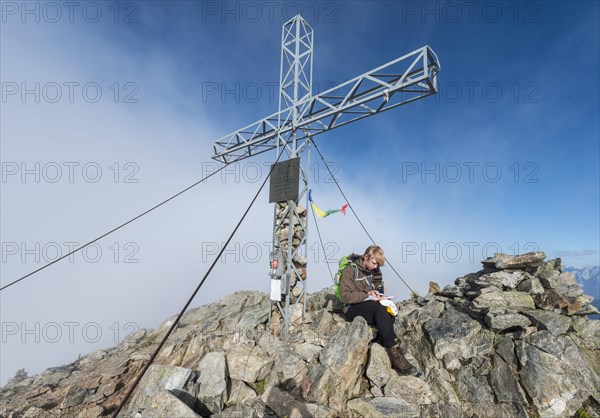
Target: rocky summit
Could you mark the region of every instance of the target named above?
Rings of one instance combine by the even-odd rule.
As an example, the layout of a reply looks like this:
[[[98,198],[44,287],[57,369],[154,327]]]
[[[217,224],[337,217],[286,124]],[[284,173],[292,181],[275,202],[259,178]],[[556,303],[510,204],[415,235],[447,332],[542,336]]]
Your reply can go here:
[[[415,375],[403,376],[394,371],[383,347],[373,341],[374,331],[361,317],[346,323],[331,288],[309,295],[306,306],[297,305],[288,339],[276,338],[278,328],[276,315],[269,324],[269,298],[262,292],[238,291],[215,303],[190,310],[167,341],[119,417],[131,418],[162,417],[212,417],[216,418],[279,417],[600,417],[600,321],[588,320],[587,315],[598,313],[571,274],[562,271],[560,259],[546,261],[543,252],[512,256],[501,254],[483,261],[483,270],[456,279],[455,284],[442,289],[432,282],[428,295],[399,303],[395,330],[409,360],[419,370]],[[30,378],[22,370],[0,391],[1,417],[110,417],[172,323],[173,317],[156,329],[138,331],[114,348],[94,352],[66,365],[47,370]]]

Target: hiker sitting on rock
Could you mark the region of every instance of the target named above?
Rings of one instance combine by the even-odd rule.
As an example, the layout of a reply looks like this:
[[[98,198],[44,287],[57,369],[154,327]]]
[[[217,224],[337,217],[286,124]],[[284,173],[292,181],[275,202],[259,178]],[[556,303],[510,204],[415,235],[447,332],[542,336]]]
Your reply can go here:
[[[344,307],[344,312],[347,320],[351,322],[357,316],[363,317],[369,325],[377,327],[379,337],[389,356],[394,369],[403,374],[410,374],[415,370],[404,356],[404,352],[399,346],[393,329],[395,317],[389,314],[386,307],[379,302],[382,298],[382,293],[384,292],[382,274],[379,267],[384,265],[384,253],[381,247],[374,245],[367,248],[362,256],[354,254],[350,257],[351,261],[342,272],[340,280],[340,292]],[[373,300],[364,300],[370,297]]]

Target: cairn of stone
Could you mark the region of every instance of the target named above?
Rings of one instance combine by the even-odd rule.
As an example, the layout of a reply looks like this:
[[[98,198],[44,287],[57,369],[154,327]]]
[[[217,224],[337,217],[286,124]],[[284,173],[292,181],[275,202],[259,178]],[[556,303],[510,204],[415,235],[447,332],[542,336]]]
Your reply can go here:
[[[298,247],[301,243],[305,235],[307,210],[302,205],[296,205],[296,212],[299,216],[294,218],[293,234],[292,243],[292,254],[296,254],[293,258],[294,271],[292,271],[290,279],[290,286],[291,290],[290,301],[295,304],[301,294],[302,289],[299,285],[298,281],[304,281],[307,276],[307,259],[302,255],[302,249],[298,252]],[[289,215],[287,203],[276,203],[276,213],[275,217],[277,225],[281,224],[283,226],[277,231],[276,236],[279,247],[287,255],[289,230]]]

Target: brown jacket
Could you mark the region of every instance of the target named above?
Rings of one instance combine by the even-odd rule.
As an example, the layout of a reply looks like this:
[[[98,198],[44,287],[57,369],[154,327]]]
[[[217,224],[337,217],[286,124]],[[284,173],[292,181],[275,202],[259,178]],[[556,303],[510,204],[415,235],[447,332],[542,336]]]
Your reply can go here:
[[[355,265],[348,265],[343,271],[340,280],[340,292],[344,305],[344,312],[346,312],[349,304],[355,304],[364,301],[368,296],[369,291],[377,289],[383,292],[383,285],[382,274],[379,268],[373,270],[369,270],[364,267],[362,256],[353,254],[351,258]]]

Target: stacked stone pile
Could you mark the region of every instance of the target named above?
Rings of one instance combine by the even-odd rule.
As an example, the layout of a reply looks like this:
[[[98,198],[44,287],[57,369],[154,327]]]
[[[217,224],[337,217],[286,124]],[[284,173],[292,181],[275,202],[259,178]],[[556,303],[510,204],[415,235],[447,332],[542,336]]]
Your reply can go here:
[[[582,294],[570,275],[562,273],[559,260],[544,261],[543,253],[532,253],[514,257],[502,255],[484,261],[484,270],[457,279],[454,285],[432,291],[426,297],[400,303],[395,329],[409,360],[420,370],[418,376],[401,376],[392,369],[384,348],[373,342],[374,332],[361,317],[346,323],[331,289],[325,289],[308,297],[306,318],[296,315],[287,341],[272,335],[268,323],[269,297],[258,292],[239,291],[218,302],[188,311],[149,370],[121,417],[209,417],[222,418],[255,417],[556,417],[600,416],[600,321],[590,321],[585,315],[596,311],[589,305],[591,298]],[[51,369],[31,378],[21,371],[0,391],[1,417],[93,417],[110,416],[172,322],[171,318],[154,331],[140,330],[112,349],[94,352],[64,366]]]
[[[560,259],[544,262],[545,254],[540,252],[513,256],[499,254],[483,261],[484,270],[456,279],[455,285],[429,293],[418,308],[413,302],[402,303],[400,319],[396,324],[396,332],[412,350],[428,376],[433,377],[430,385],[446,389],[437,392],[445,406],[460,405],[458,415],[495,416],[572,416],[581,408],[595,408],[593,416],[600,414],[598,406],[600,387],[600,322],[588,320],[585,316],[598,312],[591,304],[593,297],[584,294],[571,273],[562,273]]]
[[[296,205],[296,212],[297,216],[294,216],[294,222],[292,234],[292,253],[296,254],[293,258],[293,263],[295,270],[291,275],[290,280],[290,285],[292,290],[291,299],[294,303],[301,294],[301,287],[297,286],[299,279],[303,281],[307,276],[307,259],[301,255],[297,250],[305,235],[305,230],[302,226],[306,226],[306,222],[307,210],[301,205]],[[282,251],[287,252],[289,235],[290,231],[289,226],[289,212],[287,203],[278,203],[275,205],[276,215],[275,219],[276,225],[281,225],[276,234],[278,244]]]
[[[574,318],[599,312],[591,304],[593,297],[584,294],[572,273],[562,273],[560,258],[543,263],[544,253],[530,253],[519,256],[510,256],[498,254],[493,258],[483,261],[484,270],[457,279],[454,286],[448,286],[441,291],[434,293],[437,300],[454,300],[470,315],[484,321],[489,328],[497,332],[520,331],[537,328],[548,330],[554,335],[566,334]]]

